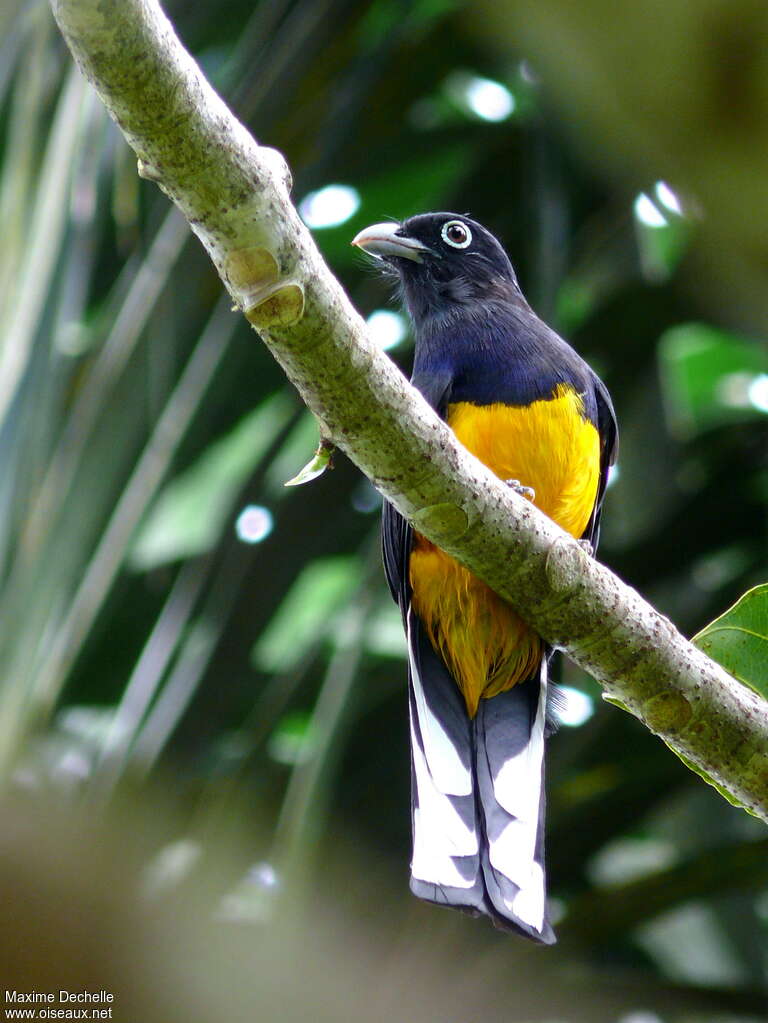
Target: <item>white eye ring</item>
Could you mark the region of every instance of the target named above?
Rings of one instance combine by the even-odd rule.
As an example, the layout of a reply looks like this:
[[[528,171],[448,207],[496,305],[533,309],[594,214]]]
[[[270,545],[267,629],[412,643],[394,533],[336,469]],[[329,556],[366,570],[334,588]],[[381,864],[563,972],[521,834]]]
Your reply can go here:
[[[472,235],[468,226],[463,222],[459,220],[453,220],[444,224],[441,230],[441,237],[444,242],[454,248],[461,249],[467,248],[472,242]],[[463,240],[459,241],[453,240],[449,237],[449,231],[457,227],[464,232],[465,236]]]

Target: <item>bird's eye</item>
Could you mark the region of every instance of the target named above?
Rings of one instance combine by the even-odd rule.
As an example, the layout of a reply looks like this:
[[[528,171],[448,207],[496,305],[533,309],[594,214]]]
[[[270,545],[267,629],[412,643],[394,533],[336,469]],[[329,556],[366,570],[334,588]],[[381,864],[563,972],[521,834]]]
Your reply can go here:
[[[460,221],[455,220],[447,222],[442,228],[441,236],[444,241],[452,247],[462,249],[467,247],[471,244],[472,238],[471,232],[467,225]]]

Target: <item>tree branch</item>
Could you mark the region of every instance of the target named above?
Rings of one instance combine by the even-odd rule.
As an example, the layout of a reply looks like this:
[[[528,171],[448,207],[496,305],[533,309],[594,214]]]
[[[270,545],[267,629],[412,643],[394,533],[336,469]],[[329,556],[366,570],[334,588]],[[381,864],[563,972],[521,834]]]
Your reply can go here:
[[[258,145],[211,88],[177,37],[155,0],[52,0],[53,13],[79,66],[94,86],[139,158],[139,173],[154,180],[183,212],[210,255],[226,287],[320,421],[322,429],[424,535],[461,561],[507,599],[548,642],[563,649],[602,684],[608,696],[626,707],[733,798],[768,821],[768,705],[685,640],[671,624],[532,505],[509,490],[464,448],[366,333],[365,325],[326,266],[289,199],[290,175],[279,153]]]

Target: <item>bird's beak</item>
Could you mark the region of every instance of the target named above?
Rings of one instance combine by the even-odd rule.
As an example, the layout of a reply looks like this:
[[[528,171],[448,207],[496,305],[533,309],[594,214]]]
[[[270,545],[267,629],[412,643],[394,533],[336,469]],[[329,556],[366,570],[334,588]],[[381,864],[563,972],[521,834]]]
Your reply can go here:
[[[401,230],[399,225],[395,223],[379,223],[366,228],[356,235],[351,244],[378,258],[399,257],[422,263],[422,253],[430,251],[428,247],[416,239],[402,234],[397,234]]]

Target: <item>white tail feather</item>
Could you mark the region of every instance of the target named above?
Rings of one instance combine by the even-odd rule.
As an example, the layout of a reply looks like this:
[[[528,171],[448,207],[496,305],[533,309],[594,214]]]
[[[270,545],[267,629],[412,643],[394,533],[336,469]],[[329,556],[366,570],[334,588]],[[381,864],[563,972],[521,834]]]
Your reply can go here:
[[[468,878],[461,876],[453,857],[476,856],[479,850],[477,833],[465,824],[448,798],[437,788],[428,771],[427,764],[412,726],[412,748],[418,806],[414,810],[414,838],[411,868],[414,877],[437,885],[470,889],[475,883],[475,877]]]
[[[544,738],[547,696],[547,669],[543,665],[537,710],[528,744],[518,753],[508,758],[493,777],[494,792],[499,803],[511,815],[521,821],[538,823],[541,788],[535,779],[540,779],[544,752]]]
[[[540,838],[544,745],[547,693],[547,673],[545,660],[541,669],[537,706],[532,725],[517,722],[524,742],[506,757],[503,752],[510,748],[512,721],[503,716],[499,719],[490,714],[484,714],[480,740],[484,748],[479,753],[480,789],[488,839],[488,859],[497,877],[498,889],[496,902],[500,898],[506,911],[540,933],[544,927],[546,899],[544,866],[538,860]],[[510,702],[519,694],[507,698]]]
[[[424,753],[429,771],[438,790],[446,794],[461,796],[469,795],[472,791],[472,779],[470,769],[465,766],[458,751],[427,702],[414,653],[414,645],[412,641],[412,621],[413,611],[409,609],[408,616],[408,643],[412,685],[418,711],[418,722],[424,745]]]
[[[533,679],[481,703],[474,721],[469,720],[458,689],[409,608],[407,619],[411,690],[410,715],[413,775],[413,823],[412,890],[424,899],[486,913],[501,925],[515,928],[537,941],[549,943],[555,939],[546,919],[546,899],[542,844],[543,770],[547,692],[546,662],[542,664],[540,679]]]

